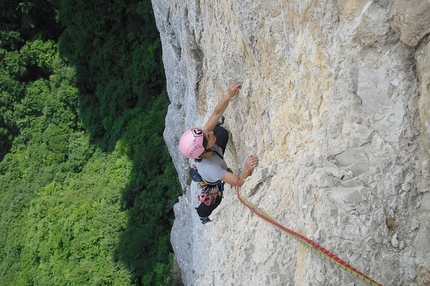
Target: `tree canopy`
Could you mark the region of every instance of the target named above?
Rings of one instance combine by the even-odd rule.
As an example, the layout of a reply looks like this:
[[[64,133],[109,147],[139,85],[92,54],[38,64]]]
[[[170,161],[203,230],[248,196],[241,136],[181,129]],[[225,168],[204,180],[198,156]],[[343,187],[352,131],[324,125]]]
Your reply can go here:
[[[168,102],[161,56],[161,47],[150,1],[112,0],[100,0],[96,3],[82,0],[24,1],[7,0],[0,3],[0,198],[0,285],[175,285],[169,273],[173,262],[173,255],[170,243],[170,229],[174,218],[172,208],[181,192],[176,173],[162,136]]]

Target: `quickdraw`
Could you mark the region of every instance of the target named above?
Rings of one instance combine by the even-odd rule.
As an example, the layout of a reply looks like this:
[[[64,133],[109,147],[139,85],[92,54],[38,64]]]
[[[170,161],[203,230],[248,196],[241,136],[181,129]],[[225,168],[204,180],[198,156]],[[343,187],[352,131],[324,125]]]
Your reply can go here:
[[[381,285],[355,268],[332,253],[316,243],[302,235],[287,228],[277,222],[273,219],[265,212],[254,205],[248,200],[244,198],[240,195],[240,188],[237,183],[236,189],[236,193],[238,198],[240,202],[248,208],[259,217],[281,229],[286,232],[301,244],[311,251],[317,254],[323,258],[338,266],[349,273],[358,278],[362,280],[370,285]]]

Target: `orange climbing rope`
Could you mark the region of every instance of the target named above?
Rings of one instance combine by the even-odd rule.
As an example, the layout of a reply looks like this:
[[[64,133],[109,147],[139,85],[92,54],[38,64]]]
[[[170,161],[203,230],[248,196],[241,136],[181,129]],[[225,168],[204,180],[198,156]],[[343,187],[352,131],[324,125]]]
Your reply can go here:
[[[258,208],[254,205],[248,200],[244,198],[240,195],[240,187],[236,186],[236,192],[237,196],[240,202],[248,208],[254,213],[261,218],[270,223],[283,230],[308,249],[343,269],[354,276],[362,280],[370,285],[381,285],[355,268],[332,253],[316,243],[302,235],[287,228],[277,222],[268,215],[262,210]]]

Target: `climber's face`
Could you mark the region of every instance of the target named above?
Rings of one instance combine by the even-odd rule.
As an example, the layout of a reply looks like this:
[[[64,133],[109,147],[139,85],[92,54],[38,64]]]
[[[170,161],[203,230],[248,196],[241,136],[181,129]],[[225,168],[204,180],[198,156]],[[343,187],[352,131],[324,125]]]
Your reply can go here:
[[[203,130],[202,129],[205,139],[206,137],[207,143],[208,141],[207,146],[203,146],[207,149],[210,149],[215,143],[216,142],[216,138],[213,131],[207,132],[209,131]]]

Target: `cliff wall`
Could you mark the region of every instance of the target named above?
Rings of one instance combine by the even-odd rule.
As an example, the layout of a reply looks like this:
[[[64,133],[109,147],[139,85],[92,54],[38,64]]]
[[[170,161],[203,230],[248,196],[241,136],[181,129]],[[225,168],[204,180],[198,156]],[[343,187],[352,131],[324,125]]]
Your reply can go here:
[[[189,127],[202,127],[231,80],[243,81],[242,91],[231,102],[225,113],[225,125],[231,135],[226,156],[229,165],[238,175],[249,154],[260,156],[260,165],[242,188],[243,194],[281,224],[311,239],[384,285],[430,285],[430,48],[430,2],[425,0],[391,0],[371,1],[349,0],[267,0],[263,1],[245,0],[230,1],[198,0],[153,0],[153,7],[161,37],[170,103],[164,136],[185,193],[175,206],[176,219],[172,231],[171,241],[180,266],[184,285],[363,285],[360,280],[305,248],[285,233],[254,215],[237,200],[233,189],[226,188],[223,203],[211,217],[212,223],[201,225],[195,212],[197,185],[188,179],[188,170],[192,163],[181,156],[177,146],[180,135]],[[387,219],[395,222],[388,227]]]

